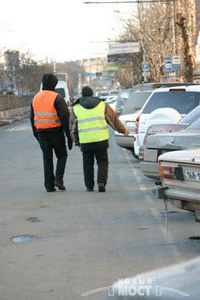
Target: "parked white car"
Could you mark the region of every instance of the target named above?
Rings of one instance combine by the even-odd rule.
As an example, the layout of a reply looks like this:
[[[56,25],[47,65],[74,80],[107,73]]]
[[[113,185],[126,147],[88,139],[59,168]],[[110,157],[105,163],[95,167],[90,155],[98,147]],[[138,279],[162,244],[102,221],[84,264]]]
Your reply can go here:
[[[132,93],[126,94],[129,96],[128,97],[124,105],[124,107],[122,113],[119,117],[120,120],[129,132],[129,135],[126,137],[122,134],[115,131],[115,139],[118,146],[125,148],[131,151],[134,157],[137,158],[139,157],[135,155],[133,144],[136,120],[141,111],[141,109],[146,101],[153,91],[154,90],[150,90],[145,91],[137,91]]]
[[[134,145],[134,152],[138,157],[139,153],[140,146],[142,146],[145,135],[149,126],[153,124],[174,123],[178,122],[180,120],[178,116],[183,117],[200,104],[200,85],[192,85],[190,86],[177,86],[166,88],[161,88],[154,91],[148,99],[142,109],[140,115],[137,119],[135,128]],[[175,117],[175,113],[172,113],[175,122],[168,121],[170,117],[167,110],[172,109],[177,112],[177,120]],[[163,108],[161,115],[159,111],[154,112],[155,110]],[[166,108],[166,113],[164,112]]]

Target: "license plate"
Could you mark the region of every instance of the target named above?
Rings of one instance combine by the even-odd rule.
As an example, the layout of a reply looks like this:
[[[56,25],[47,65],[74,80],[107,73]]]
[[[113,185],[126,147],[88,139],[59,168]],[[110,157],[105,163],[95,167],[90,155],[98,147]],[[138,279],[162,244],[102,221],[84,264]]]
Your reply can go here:
[[[158,160],[158,150],[149,149],[145,149],[144,154],[144,160],[147,161],[157,162]]]
[[[200,181],[200,172],[196,171],[183,170],[184,179],[189,180],[196,181]]]

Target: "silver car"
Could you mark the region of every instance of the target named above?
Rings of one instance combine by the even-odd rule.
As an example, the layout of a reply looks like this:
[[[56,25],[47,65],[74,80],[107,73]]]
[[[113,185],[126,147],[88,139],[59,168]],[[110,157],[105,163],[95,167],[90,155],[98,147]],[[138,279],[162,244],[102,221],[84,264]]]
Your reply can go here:
[[[124,105],[123,112],[119,117],[120,120],[129,132],[129,136],[126,137],[122,134],[115,131],[115,139],[118,146],[125,148],[132,151],[133,157],[138,158],[135,154],[134,149],[133,138],[134,140],[135,126],[136,120],[139,114],[141,109],[153,91],[154,90],[149,90],[147,91],[135,91],[137,92],[127,94],[127,99]]]
[[[200,148],[194,149],[169,152],[159,156],[159,174],[162,180],[162,187],[159,187],[155,190],[158,198],[165,199],[169,200],[171,204],[181,209],[187,210],[195,212],[196,221],[200,222]]]
[[[200,105],[199,105],[182,119],[179,123],[175,124],[170,124],[154,125],[150,127],[145,138],[145,143],[140,149],[140,156],[139,154],[140,162],[140,168],[142,172],[146,177],[151,178],[155,180],[160,180],[158,169],[158,158],[161,154],[172,151],[186,149],[196,148],[196,147],[200,148]],[[162,132],[162,135],[157,133]]]

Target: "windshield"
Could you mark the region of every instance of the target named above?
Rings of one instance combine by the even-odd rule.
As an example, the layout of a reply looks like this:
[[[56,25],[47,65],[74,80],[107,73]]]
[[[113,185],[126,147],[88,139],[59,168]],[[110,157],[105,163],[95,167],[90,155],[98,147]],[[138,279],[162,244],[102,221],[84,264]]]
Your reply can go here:
[[[199,130],[200,128],[200,117],[197,119],[185,129],[188,130],[192,130],[190,129],[195,130]]]
[[[55,91],[56,92],[60,94],[64,99],[65,97],[65,92],[64,88],[56,88]]]
[[[150,92],[137,92],[130,94],[128,100],[125,102],[122,114],[129,114],[133,113],[142,108],[144,104],[147,100],[150,95],[151,95],[152,91],[148,91]]]
[[[171,92],[162,92],[154,93],[144,108],[143,112],[141,113],[148,114],[149,114],[156,109],[161,108],[169,107],[174,109],[178,111],[181,114],[186,114],[188,113],[197,106],[199,105],[200,101],[200,93],[198,92],[175,91],[174,91],[169,91]]]
[[[179,121],[178,123],[187,123],[191,124],[192,123],[200,117],[200,105],[199,105]]]

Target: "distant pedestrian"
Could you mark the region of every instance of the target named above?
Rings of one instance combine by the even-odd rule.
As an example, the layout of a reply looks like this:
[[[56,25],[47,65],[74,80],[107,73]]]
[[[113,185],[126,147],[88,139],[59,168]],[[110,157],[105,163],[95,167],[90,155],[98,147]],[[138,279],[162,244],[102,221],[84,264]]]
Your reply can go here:
[[[30,117],[33,133],[39,143],[43,153],[44,175],[44,185],[47,192],[52,192],[56,191],[55,186],[60,190],[66,190],[63,180],[67,158],[67,152],[64,131],[68,140],[68,147],[70,151],[72,148],[72,142],[69,129],[69,111],[66,103],[60,94],[56,93],[55,90],[58,80],[54,74],[47,73],[43,75],[42,84],[42,91],[36,94],[32,101],[31,108]],[[54,176],[53,155],[53,149],[57,159],[56,171]]]
[[[107,149],[109,146],[109,125],[115,130],[127,136],[129,133],[120,121],[110,106],[99,98],[93,96],[93,91],[88,85],[82,89],[82,98],[77,100],[72,109],[70,120],[71,136],[76,145],[80,145],[83,156],[83,160],[84,180],[87,191],[93,191],[95,183],[94,180],[94,158],[96,158],[98,167],[97,183],[99,192],[104,192],[106,191],[105,187],[107,183],[108,173],[108,158]]]

